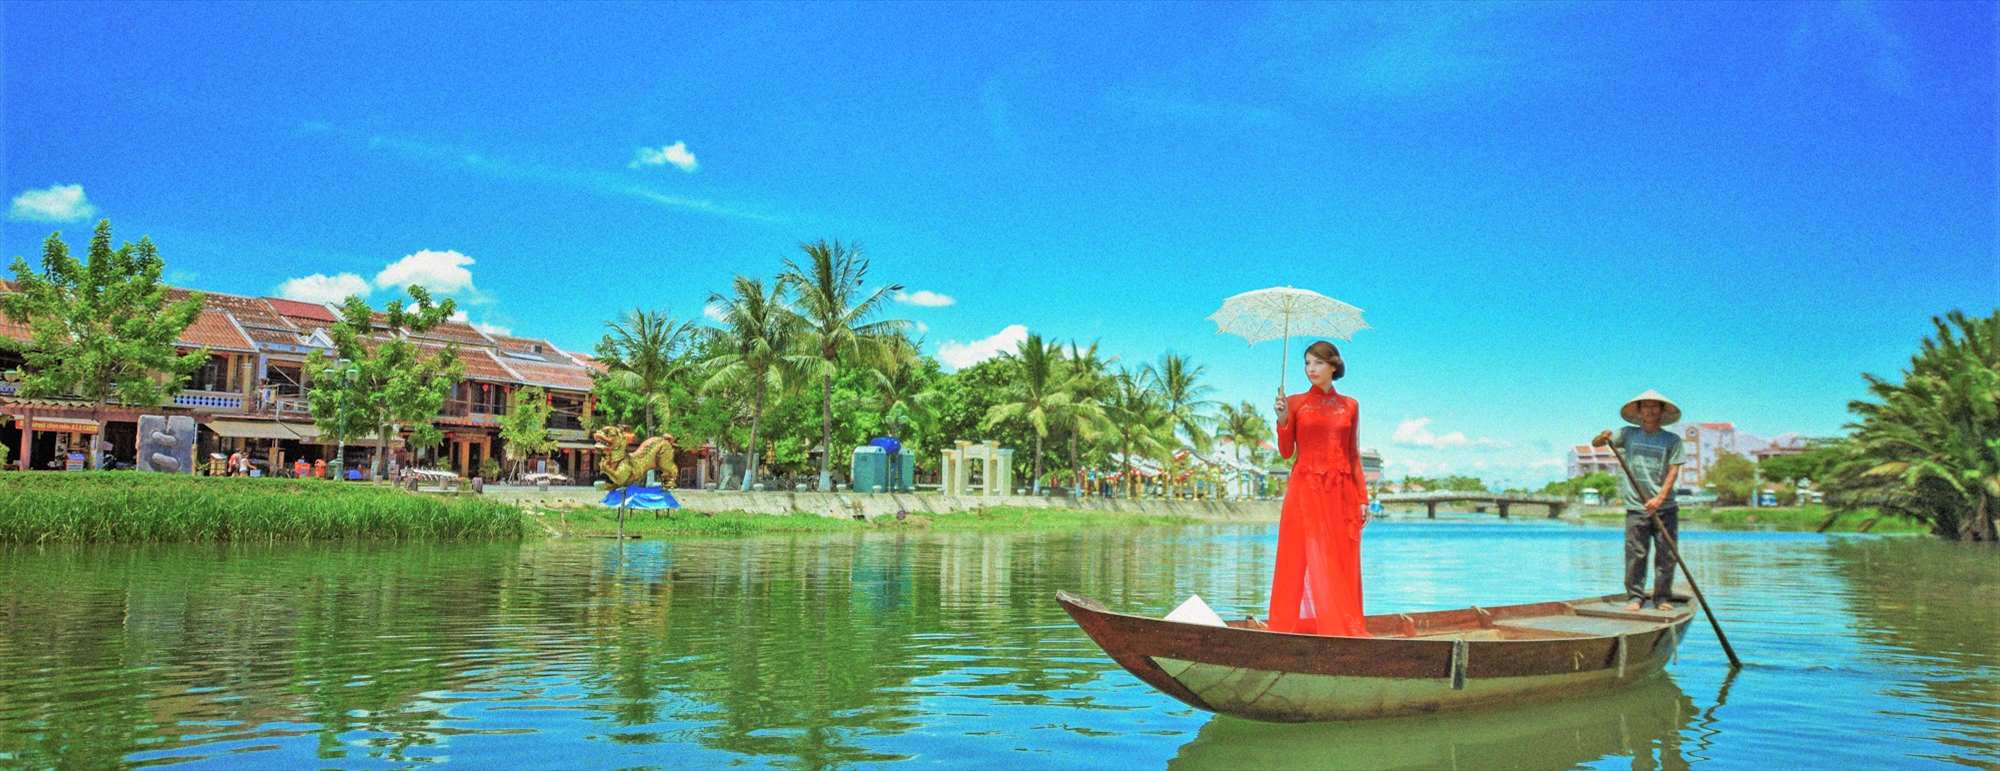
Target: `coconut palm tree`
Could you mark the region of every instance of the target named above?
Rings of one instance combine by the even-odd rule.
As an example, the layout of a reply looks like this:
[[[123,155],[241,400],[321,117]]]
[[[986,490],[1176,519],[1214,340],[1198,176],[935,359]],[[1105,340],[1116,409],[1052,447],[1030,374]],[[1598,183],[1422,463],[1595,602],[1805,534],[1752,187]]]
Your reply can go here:
[[[831,490],[830,458],[835,454],[832,444],[832,383],[843,356],[878,361],[886,356],[890,337],[899,336],[910,324],[902,320],[869,321],[890,301],[891,294],[902,289],[901,285],[891,285],[864,292],[863,285],[869,265],[859,248],[823,240],[800,245],[807,261],[803,264],[787,258],[779,282],[795,293],[797,309],[793,312],[802,327],[800,344],[819,358],[809,376],[820,381],[822,393],[822,427],[818,490]]]
[[[1852,430],[1850,457],[1835,468],[1831,488],[1842,507],[1873,505],[1885,512],[1929,523],[1934,533],[1945,538],[1998,543],[1994,520],[2000,501],[2000,309],[1985,318],[1971,318],[1956,310],[1934,321],[1937,339],[1926,338],[1899,383],[1864,374],[1870,392],[1879,402],[1855,400],[1848,407],[1860,420],[1847,426]]]
[[[1160,396],[1173,427],[1185,435],[1190,445],[1199,451],[1206,451],[1210,440],[1207,428],[1210,419],[1204,411],[1214,403],[1203,398],[1213,390],[1198,381],[1206,368],[1191,363],[1185,356],[1169,353],[1162,356],[1158,366],[1148,365],[1142,370],[1146,385]]]
[[[1004,355],[1018,362],[1021,376],[1005,400],[990,407],[982,422],[982,427],[989,428],[1003,422],[1024,421],[1034,433],[1035,443],[1032,465],[1033,494],[1041,494],[1043,449],[1052,426],[1061,427],[1074,419],[1072,395],[1063,382],[1061,350],[1057,343],[1044,343],[1040,335],[1031,333],[1018,345],[1017,350]]]
[[[924,361],[917,343],[901,335],[895,335],[889,344],[888,354],[879,366],[867,370],[875,380],[875,391],[884,426],[894,435],[901,436],[901,430],[907,426],[921,431],[927,429],[934,417],[932,403],[938,394],[924,378]]]
[[[609,331],[599,342],[596,352],[611,373],[643,399],[644,430],[647,436],[655,435],[669,408],[667,400],[671,379],[692,363],[684,355],[695,341],[698,328],[693,320],[675,323],[665,310],[649,311],[634,309],[615,321],[605,323]]]
[[[1076,484],[1081,484],[1084,472],[1079,457],[1079,442],[1092,442],[1110,430],[1104,406],[1111,397],[1115,384],[1107,369],[1115,359],[1099,359],[1097,340],[1085,349],[1072,340],[1062,366],[1064,384],[1071,396],[1073,415],[1067,426],[1068,461]]]
[[[1136,497],[1141,492],[1132,458],[1141,456],[1163,458],[1170,455],[1174,446],[1173,420],[1159,394],[1145,386],[1141,377],[1121,369],[1113,378],[1111,397],[1103,406],[1110,431],[1107,437],[1119,448],[1132,495]]]
[[[759,279],[739,275],[734,277],[730,294],[711,293],[707,303],[720,310],[722,328],[710,331],[719,353],[706,361],[707,375],[701,390],[711,393],[726,389],[750,394],[750,431],[741,490],[749,490],[754,482],[759,450],[761,420],[772,390],[782,389],[797,371],[807,368],[814,358],[796,352],[799,333],[796,315],[788,309],[784,285],[775,283],[768,291]]]
[[[1233,447],[1235,458],[1239,463],[1243,462],[1245,447],[1254,449],[1271,436],[1272,429],[1259,410],[1251,402],[1245,401],[1237,405],[1222,404],[1220,408],[1221,414],[1218,423],[1218,438],[1229,440]]]

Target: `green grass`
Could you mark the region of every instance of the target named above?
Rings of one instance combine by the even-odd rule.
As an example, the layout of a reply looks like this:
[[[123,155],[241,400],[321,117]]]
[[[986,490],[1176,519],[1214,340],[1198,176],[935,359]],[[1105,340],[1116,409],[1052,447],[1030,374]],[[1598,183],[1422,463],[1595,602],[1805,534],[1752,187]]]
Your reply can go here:
[[[1680,518],[1683,523],[1696,523],[1724,529],[1769,529],[1781,531],[1816,531],[1834,512],[1822,505],[1800,505],[1802,506],[1754,508],[1748,507],[1681,507]],[[1928,526],[1894,517],[1885,517],[1873,509],[1863,509],[1840,513],[1825,533],[1859,532],[1862,525],[1871,519],[1876,520],[1866,533],[1928,533]],[[1588,510],[1583,517],[1592,520],[1620,520],[1625,516],[1621,509]]]
[[[1189,524],[1199,521],[1189,517],[1039,508],[996,507],[938,515],[912,514],[900,522],[888,514],[864,521],[807,514],[774,515],[739,512],[706,513],[677,511],[657,516],[651,511],[627,512],[625,534],[646,537],[725,537],[758,534],[858,532],[876,531],[1019,532],[1073,530],[1103,527],[1166,526]],[[542,510],[537,519],[553,531],[572,536],[613,536],[618,530],[616,511],[605,508]]]
[[[103,543],[265,541],[282,540],[520,538],[528,524],[518,508],[477,498],[415,494],[386,487],[329,481],[253,478],[217,478],[126,472],[0,473],[0,543]]]

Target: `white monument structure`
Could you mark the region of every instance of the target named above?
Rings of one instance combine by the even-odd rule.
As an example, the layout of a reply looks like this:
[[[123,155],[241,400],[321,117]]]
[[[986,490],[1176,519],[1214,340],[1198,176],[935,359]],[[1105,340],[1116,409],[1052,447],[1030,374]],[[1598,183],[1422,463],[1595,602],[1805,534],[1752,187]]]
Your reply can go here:
[[[952,449],[942,450],[943,460],[941,465],[942,491],[944,495],[1007,495],[1012,488],[1012,449],[999,447],[989,442],[974,445],[964,440],[958,440]],[[979,473],[979,482],[974,485],[973,474],[975,468]]]

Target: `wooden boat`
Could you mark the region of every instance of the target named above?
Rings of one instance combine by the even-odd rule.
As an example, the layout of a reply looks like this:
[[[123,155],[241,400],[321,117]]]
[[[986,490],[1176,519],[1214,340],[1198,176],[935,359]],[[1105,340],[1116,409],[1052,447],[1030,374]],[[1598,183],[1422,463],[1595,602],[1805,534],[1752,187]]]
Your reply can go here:
[[[1228,622],[1228,627],[1186,623],[1113,612],[1089,598],[1058,591],[1057,600],[1085,632],[1117,663],[1151,686],[1197,708],[1251,719],[1285,722],[1347,720],[1415,714],[1555,698],[1621,687],[1660,673],[1676,651],[1696,613],[1688,597],[1677,598],[1675,610],[1624,611],[1624,594],[1564,601],[1366,617],[1369,639],[1272,632],[1253,618]]]

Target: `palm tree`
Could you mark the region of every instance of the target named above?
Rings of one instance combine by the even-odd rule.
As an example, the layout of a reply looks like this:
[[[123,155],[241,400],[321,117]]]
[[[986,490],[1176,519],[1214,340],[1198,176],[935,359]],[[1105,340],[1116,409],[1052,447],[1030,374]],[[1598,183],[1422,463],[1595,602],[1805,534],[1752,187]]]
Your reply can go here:
[[[898,334],[889,344],[889,352],[880,365],[867,371],[875,378],[876,394],[884,425],[892,435],[901,436],[901,430],[905,425],[922,431],[929,426],[935,415],[931,405],[937,393],[924,378],[924,361],[917,343]]]
[[[787,306],[783,284],[774,284],[767,292],[760,280],[742,275],[734,276],[731,294],[711,293],[707,302],[721,311],[723,328],[710,332],[719,352],[705,363],[708,373],[701,390],[712,393],[725,388],[742,388],[751,395],[750,431],[741,489],[750,490],[755,478],[762,418],[771,390],[785,386],[788,374],[801,368],[809,358],[795,353],[798,335],[796,317]]]
[[[606,365],[611,374],[639,395],[644,405],[644,429],[647,436],[656,435],[658,424],[670,407],[667,402],[670,380],[690,363],[683,354],[698,335],[696,323],[692,319],[675,324],[665,310],[651,311],[635,309],[622,316],[620,320],[606,323],[609,331],[597,345],[597,355]]]
[[[1132,460],[1136,454],[1157,458],[1170,453],[1173,446],[1173,423],[1162,398],[1144,385],[1141,378],[1121,369],[1114,377],[1111,397],[1104,407],[1110,435],[1120,449],[1132,495],[1136,498],[1140,489]]]
[[[1881,402],[1852,401],[1848,409],[1861,419],[1847,426],[1854,431],[1849,458],[1836,467],[1831,487],[1844,507],[1873,505],[1885,512],[1928,523],[1940,537],[2000,543],[1994,521],[2000,502],[2000,427],[2000,309],[1985,318],[1970,318],[1958,310],[1932,320],[1937,329],[1936,341],[1926,337],[1899,384],[1864,374],[1870,393]]]
[[[901,334],[909,323],[901,320],[868,321],[889,302],[891,293],[901,290],[901,285],[891,285],[864,292],[862,285],[869,265],[859,248],[823,240],[800,245],[808,261],[804,266],[788,258],[778,282],[795,292],[798,309],[794,312],[802,326],[801,345],[819,358],[811,373],[822,385],[822,432],[818,490],[831,490],[830,458],[835,454],[832,445],[832,383],[842,357],[858,357],[878,361],[886,357],[889,338]]]
[[[1079,459],[1079,443],[1092,441],[1109,430],[1104,406],[1111,396],[1116,383],[1105,371],[1114,359],[1099,359],[1099,343],[1095,341],[1086,349],[1072,341],[1063,363],[1063,381],[1071,397],[1073,414],[1067,425],[1068,461],[1076,484],[1081,484],[1084,472]]]
[[[1032,466],[1033,494],[1041,495],[1043,448],[1052,426],[1063,425],[1074,418],[1072,395],[1062,380],[1060,346],[1054,343],[1045,344],[1039,334],[1029,334],[1008,357],[1018,361],[1021,375],[1006,400],[989,408],[981,426],[988,428],[1003,422],[1025,421],[1036,436]]]
[[[1271,435],[1271,428],[1262,415],[1252,403],[1245,401],[1238,405],[1221,404],[1220,409],[1221,413],[1218,425],[1218,438],[1227,439],[1232,443],[1236,461],[1242,463],[1245,446],[1256,448]]]
[[[1198,383],[1205,367],[1191,364],[1186,357],[1169,353],[1162,356],[1158,368],[1148,364],[1143,371],[1146,384],[1159,394],[1173,427],[1184,433],[1192,446],[1199,451],[1205,451],[1210,441],[1206,426],[1210,419],[1202,412],[1213,403],[1203,398],[1213,389]]]

